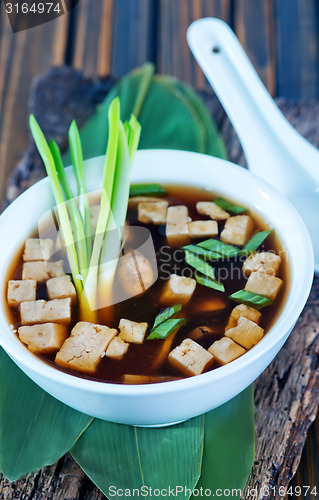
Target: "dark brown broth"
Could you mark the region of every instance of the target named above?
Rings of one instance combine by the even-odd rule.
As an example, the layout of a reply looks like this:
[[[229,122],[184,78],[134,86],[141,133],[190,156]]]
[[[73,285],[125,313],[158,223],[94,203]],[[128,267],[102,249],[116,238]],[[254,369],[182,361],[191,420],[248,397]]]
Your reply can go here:
[[[227,298],[231,293],[245,287],[245,280],[241,271],[242,262],[231,258],[228,262],[214,263],[217,277],[225,286],[225,294],[198,284],[191,300],[182,310],[181,317],[187,318],[187,324],[179,330],[174,339],[170,350],[187,338],[192,330],[199,326],[207,326],[212,333],[205,333],[197,342],[206,348],[222,337],[230,314],[236,303]],[[183,252],[179,249],[173,249],[168,246],[165,234],[165,226],[146,225],[138,223],[136,209],[130,208],[127,219],[131,226],[143,226],[148,228],[152,235],[157,257],[159,276],[155,284],[142,294],[113,306],[110,321],[110,310],[106,308],[98,311],[98,323],[117,328],[120,319],[124,318],[139,322],[147,321],[150,327],[162,307],[159,303],[160,293],[171,272],[193,278],[193,271],[182,258]],[[85,378],[102,381],[120,382],[123,374],[129,374],[171,377],[182,377],[181,373],[172,367],[167,360],[159,367],[153,368],[163,344],[164,340],[145,340],[142,345],[131,344],[122,361],[103,357],[94,376],[84,374],[59,367],[54,363],[54,355],[38,356],[63,371]],[[289,276],[286,255],[281,250],[277,235],[271,234],[262,246],[263,251],[273,250],[282,255],[282,262],[278,274],[284,281],[284,285],[274,304],[262,311],[260,326],[266,330],[273,324],[283,305],[289,280]],[[169,193],[167,198],[173,205],[184,204],[188,206],[190,217],[194,220],[203,220],[205,216],[199,216],[196,210],[197,201],[210,201],[219,195],[205,190],[187,186],[171,186],[165,186]],[[22,251],[20,249],[8,273],[8,279],[21,279],[22,263]],[[10,307],[8,311],[9,320],[17,330],[20,325],[19,309]],[[263,230],[268,228],[259,215],[248,211],[255,221],[257,230]],[[37,300],[42,299],[48,300],[45,285],[38,285]],[[70,329],[79,321],[79,311],[76,305],[72,310],[72,317]],[[221,301],[225,301],[225,307],[214,311],[210,305]],[[219,223],[219,229],[222,230],[223,223]],[[218,368],[216,363],[212,369]],[[194,240],[194,245],[199,241]],[[53,260],[57,260],[56,254]]]

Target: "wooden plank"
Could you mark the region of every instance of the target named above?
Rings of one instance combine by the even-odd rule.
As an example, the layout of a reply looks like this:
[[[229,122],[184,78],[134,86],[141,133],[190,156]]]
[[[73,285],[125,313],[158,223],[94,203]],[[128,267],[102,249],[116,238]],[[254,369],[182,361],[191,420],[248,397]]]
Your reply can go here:
[[[44,25],[16,33],[12,33],[8,20],[4,12],[2,11],[0,39],[1,54],[0,107],[0,155],[2,168],[0,170],[0,199],[2,201],[8,176],[20,158],[28,143],[28,130],[27,126],[28,110],[27,104],[31,81],[34,75],[42,72],[52,64],[61,64],[64,60],[64,53],[66,41],[66,37],[61,35],[66,30],[67,16],[62,16]],[[30,54],[32,54],[32,63],[30,63]]]
[[[154,0],[124,0],[116,0],[114,4],[112,46],[111,71],[112,76],[119,77],[138,66],[142,65],[146,61],[150,61],[154,62],[154,47],[156,35],[154,31],[154,18],[156,11],[156,4]]]
[[[317,41],[319,28],[318,9],[318,0],[275,0],[275,13],[277,26],[276,30],[277,34],[277,87],[276,94],[287,98],[301,100],[318,98],[319,94],[319,51]]]
[[[172,75],[200,89],[210,88],[201,70],[195,61],[189,49],[186,39],[186,32],[189,25],[194,21],[203,17],[218,17],[230,23],[231,2],[229,0],[160,0],[160,19],[158,53],[158,68],[160,72]]]
[[[274,20],[273,3],[269,0],[237,0],[235,4],[235,31],[239,39],[247,53],[253,65],[270,93],[274,95],[276,87],[275,76],[276,71],[274,27]]]

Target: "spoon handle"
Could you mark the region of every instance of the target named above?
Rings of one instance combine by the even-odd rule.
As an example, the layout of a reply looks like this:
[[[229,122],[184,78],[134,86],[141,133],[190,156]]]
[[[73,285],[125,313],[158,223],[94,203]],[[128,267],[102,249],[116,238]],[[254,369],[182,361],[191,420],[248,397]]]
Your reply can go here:
[[[262,83],[235,35],[226,23],[218,19],[206,18],[194,22],[188,29],[187,38],[190,48],[220,100],[240,139],[250,170],[270,183],[282,192],[286,194],[308,189],[315,183],[319,183],[319,152],[309,143],[293,128],[280,111]]]

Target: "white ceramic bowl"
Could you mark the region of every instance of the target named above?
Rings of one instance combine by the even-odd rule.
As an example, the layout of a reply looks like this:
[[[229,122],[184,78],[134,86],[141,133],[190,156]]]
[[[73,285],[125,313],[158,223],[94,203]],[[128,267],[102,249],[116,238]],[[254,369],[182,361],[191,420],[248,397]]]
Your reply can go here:
[[[255,380],[269,364],[287,339],[305,304],[311,288],[314,267],[312,246],[304,224],[292,205],[269,185],[244,169],[225,161],[207,156],[189,152],[161,150],[144,150],[137,153],[132,175],[132,182],[152,182],[181,184],[203,187],[235,200],[261,214],[265,221],[274,227],[288,253],[290,272],[290,285],[283,309],[274,324],[262,340],[246,354],[228,365],[195,377],[171,382],[146,385],[121,385],[91,381],[67,374],[48,365],[29,352],[10,330],[3,303],[0,307],[0,341],[3,348],[21,369],[35,382],[49,393],[69,406],[98,418],[131,425],[161,425],[180,421],[207,412],[233,398]],[[54,204],[48,179],[44,179],[23,193],[0,217],[0,229],[3,243],[0,250],[0,278],[5,296],[5,280],[7,269],[17,249],[36,227],[39,217]],[[99,157],[86,162],[88,190],[99,189],[103,162],[103,158]],[[68,177],[74,181],[71,170]]]

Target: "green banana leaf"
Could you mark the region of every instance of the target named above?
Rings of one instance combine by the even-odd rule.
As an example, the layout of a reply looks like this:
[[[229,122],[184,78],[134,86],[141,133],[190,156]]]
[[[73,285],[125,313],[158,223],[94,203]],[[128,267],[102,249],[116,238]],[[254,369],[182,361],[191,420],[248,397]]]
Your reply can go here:
[[[132,427],[96,420],[82,436],[71,450],[72,455],[83,470],[107,497],[118,499],[123,495],[115,495],[116,490],[132,491],[138,489],[145,492],[152,490],[164,490],[170,487],[174,489],[181,485],[192,492],[200,476],[204,436],[203,417],[200,416],[183,423],[169,427],[148,429],[148,428]],[[188,499],[190,495],[183,491],[175,496],[182,499]]]
[[[23,475],[37,470],[47,465],[53,464],[70,449],[92,421],[91,417],[76,411],[56,400],[41,389],[26,376],[14,363],[0,347],[0,470],[9,480],[14,481]]]
[[[82,146],[85,159],[100,155],[105,154],[107,142],[107,114],[110,103],[116,96],[120,96],[121,106],[121,120],[127,120],[133,112],[142,125],[142,132],[139,147],[141,149],[153,148],[180,149],[204,153],[223,158],[227,157],[225,147],[216,127],[199,96],[187,85],[171,77],[161,76],[153,74],[154,67],[150,64],[146,64],[119,80],[118,84],[113,87],[93,116],[84,126],[80,132]],[[72,163],[68,151],[64,157],[65,165]]]
[[[224,405],[205,415],[205,435],[203,465],[199,482],[196,488],[210,489],[215,497],[217,492],[218,498],[240,498],[239,490],[243,490],[251,470],[255,454],[254,409],[253,386],[251,386]],[[229,489],[234,491],[229,495]],[[220,491],[225,493],[220,495]]]
[[[192,113],[193,117],[196,122],[201,135],[201,148],[197,151],[222,158],[227,159],[227,152],[223,141],[218,131],[216,126],[207,110],[203,101],[197,93],[188,85],[173,77],[159,75],[157,77],[161,84],[169,88],[174,88],[175,94],[188,106]]]

